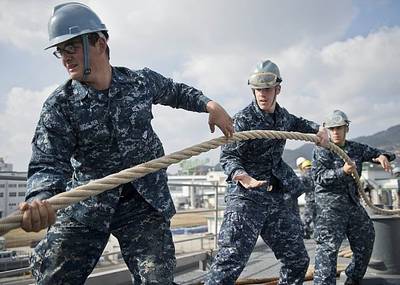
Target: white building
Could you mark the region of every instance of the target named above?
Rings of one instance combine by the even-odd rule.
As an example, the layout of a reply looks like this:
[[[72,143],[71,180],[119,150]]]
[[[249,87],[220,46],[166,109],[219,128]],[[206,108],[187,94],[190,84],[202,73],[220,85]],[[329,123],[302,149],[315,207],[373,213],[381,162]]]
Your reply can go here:
[[[219,203],[224,205],[223,194],[225,191],[226,182],[225,181],[226,177],[223,172],[215,171],[211,171],[204,175],[186,175],[184,176],[180,175],[176,176],[172,175],[168,175],[168,182],[170,191],[176,208],[178,209],[210,208],[215,206],[215,194],[217,187],[219,194]]]
[[[19,203],[24,201],[25,194],[26,190],[26,184],[27,178],[26,180],[27,172],[10,172],[0,172],[0,218],[8,215],[17,210]]]

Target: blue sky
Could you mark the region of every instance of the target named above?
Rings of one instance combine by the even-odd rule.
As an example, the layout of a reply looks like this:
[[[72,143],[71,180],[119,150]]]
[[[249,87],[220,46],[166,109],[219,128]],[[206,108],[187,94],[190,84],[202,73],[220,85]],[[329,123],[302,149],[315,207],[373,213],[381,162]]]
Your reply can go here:
[[[379,30],[383,26],[392,27],[399,26],[400,22],[400,1],[374,0],[357,0],[353,2],[354,8],[356,12],[350,25],[344,36],[344,39],[354,37],[360,35],[364,36],[368,35],[368,33]]]
[[[320,1],[316,0],[302,1],[227,0],[219,1],[204,0],[134,1],[118,1],[118,6],[108,1],[83,1],[96,11],[110,31],[111,64],[138,69],[147,66],[177,81],[184,82],[200,89],[208,96],[222,104],[232,115],[248,104],[252,99],[250,90],[246,84],[248,76],[259,60],[270,58],[279,65],[284,80],[278,102],[295,114],[321,123],[328,112],[339,108],[347,113],[351,121],[350,137],[372,134],[399,123],[400,87],[400,1]],[[0,97],[0,155],[15,166],[15,170],[25,170],[30,156],[30,143],[43,101],[56,86],[67,80],[67,75],[60,63],[50,52],[42,50],[47,42],[47,22],[54,5],[63,1],[45,0],[41,1],[27,0],[22,1],[0,0],[0,51],[1,72]],[[219,136],[220,132],[209,134],[206,114],[196,114],[155,105],[153,125],[163,142],[167,153]],[[214,151],[209,154],[212,162],[217,161],[218,151]],[[297,143],[289,143],[289,147],[296,147]]]

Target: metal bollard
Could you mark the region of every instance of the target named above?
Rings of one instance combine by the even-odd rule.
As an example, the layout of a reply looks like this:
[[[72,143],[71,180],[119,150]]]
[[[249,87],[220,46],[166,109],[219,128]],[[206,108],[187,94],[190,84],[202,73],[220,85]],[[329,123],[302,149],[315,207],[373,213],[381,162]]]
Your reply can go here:
[[[375,215],[370,217],[373,222],[375,230],[375,240],[371,259],[370,266],[378,271],[377,273],[388,274],[400,274],[400,216],[389,216]]]

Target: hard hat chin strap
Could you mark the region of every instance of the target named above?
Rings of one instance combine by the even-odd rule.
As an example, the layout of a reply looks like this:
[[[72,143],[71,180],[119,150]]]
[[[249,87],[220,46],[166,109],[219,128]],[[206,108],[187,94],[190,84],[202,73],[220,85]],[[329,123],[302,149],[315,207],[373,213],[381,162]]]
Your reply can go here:
[[[89,45],[88,34],[84,34],[83,36],[82,34],[83,52],[84,62],[83,81],[86,81],[87,77],[91,72],[90,66],[89,55]]]
[[[276,106],[276,98],[278,94],[277,95],[277,91],[276,87],[273,88],[275,88],[274,92],[274,96],[271,106],[271,108],[275,109],[272,111],[275,112]]]
[[[273,101],[272,106],[276,105],[276,98],[278,94],[277,93],[277,88],[275,87],[274,93],[274,97]]]

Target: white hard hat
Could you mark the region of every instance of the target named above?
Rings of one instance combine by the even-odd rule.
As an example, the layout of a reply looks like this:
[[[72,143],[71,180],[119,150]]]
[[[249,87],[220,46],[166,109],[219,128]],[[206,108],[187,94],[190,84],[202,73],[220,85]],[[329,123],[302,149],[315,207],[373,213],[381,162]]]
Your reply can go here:
[[[347,116],[343,111],[339,110],[334,110],[325,120],[325,121],[323,124],[324,127],[328,128],[341,127],[339,126],[349,125],[350,121]]]
[[[278,66],[270,60],[266,60],[259,63],[254,71],[251,75],[248,80],[248,85],[253,89],[259,89],[270,88],[279,85],[282,81],[282,80]]]
[[[305,161],[307,160],[303,157],[298,157],[296,160],[296,166],[299,167],[300,167],[301,164]]]

